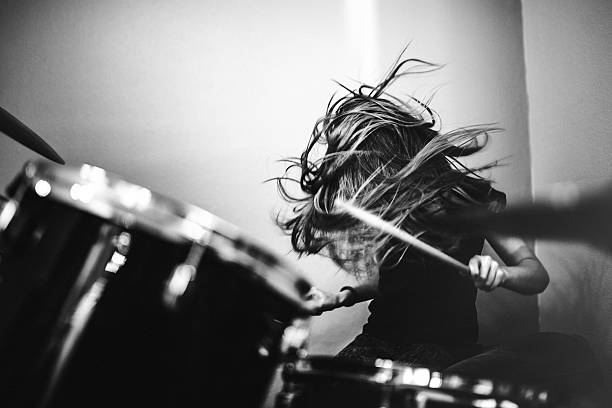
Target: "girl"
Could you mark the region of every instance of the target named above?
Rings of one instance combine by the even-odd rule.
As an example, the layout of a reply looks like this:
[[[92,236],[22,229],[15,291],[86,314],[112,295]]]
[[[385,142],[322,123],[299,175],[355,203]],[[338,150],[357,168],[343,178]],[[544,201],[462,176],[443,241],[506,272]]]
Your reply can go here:
[[[524,294],[537,294],[545,289],[549,281],[547,271],[521,238],[459,234],[434,228],[436,217],[474,207],[500,211],[505,203],[505,195],[493,188],[491,181],[478,175],[479,171],[493,165],[470,169],[456,158],[476,153],[487,143],[489,133],[500,129],[484,126],[466,127],[443,133],[436,129],[436,116],[427,105],[411,97],[400,99],[391,95],[387,88],[405,74],[435,70],[435,65],[419,60],[408,59],[397,63],[386,77],[376,86],[361,85],[356,91],[345,88],[347,95],[330,101],[324,116],[317,121],[306,148],[299,158],[292,159],[285,175],[277,179],[280,194],[295,207],[289,216],[276,218],[280,227],[290,234],[293,248],[300,254],[324,254],[358,278],[359,285],[342,288],[338,294],[314,288],[308,296],[316,314],[370,299],[370,316],[360,335],[340,352],[338,356],[366,361],[382,358],[443,368],[480,352],[475,302],[477,289],[489,291],[502,287]],[[335,198],[350,200],[356,205],[374,213],[470,266],[470,277],[461,276],[449,266],[410,249],[407,245],[366,226],[334,207]],[[486,238],[506,265],[501,267],[492,257],[480,254]],[[300,194],[291,194],[285,181],[296,181],[301,189]],[[299,176],[291,177],[290,172],[299,169]]]

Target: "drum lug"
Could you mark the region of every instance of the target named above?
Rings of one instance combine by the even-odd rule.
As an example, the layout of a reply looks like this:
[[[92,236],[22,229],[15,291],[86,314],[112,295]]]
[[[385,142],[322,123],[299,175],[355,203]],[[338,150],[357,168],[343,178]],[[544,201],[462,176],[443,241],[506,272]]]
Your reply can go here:
[[[18,205],[17,201],[0,196],[0,257],[3,253],[7,248],[6,247],[7,236],[2,237],[3,233],[11,222],[14,216],[17,211]],[[1,276],[0,278],[0,284],[1,282]]]
[[[125,264],[131,243],[131,234],[125,231],[116,235],[112,238],[112,242],[115,248],[115,250],[112,255],[110,259],[107,263],[105,269],[106,272],[117,273],[120,268]]]
[[[425,390],[423,390],[418,392],[415,398],[416,403],[415,408],[427,408],[429,401],[437,402],[445,404],[452,404],[457,402],[457,398],[444,392]],[[494,408],[498,405],[495,403],[492,408]]]
[[[264,341],[262,341],[257,350],[258,355],[262,358],[269,358],[271,353],[270,352],[270,345],[271,339],[268,338]]]
[[[178,301],[185,293],[191,281],[195,280],[196,271],[195,267],[192,265],[182,263],[175,267],[170,277],[166,283],[163,291],[162,298],[166,306],[172,309],[176,309]]]
[[[178,306],[179,299],[184,296],[190,283],[195,280],[197,273],[197,268],[204,253],[205,247],[198,244],[193,244],[185,262],[176,266],[170,276],[166,281],[162,294],[162,301],[168,308],[173,310],[177,308]]]
[[[304,358],[307,354],[307,343],[310,334],[309,319],[299,318],[293,320],[292,324],[284,329],[281,345],[281,350],[282,354],[290,358]]]
[[[16,212],[18,206],[16,200],[6,199],[4,197],[0,197],[0,232],[4,231],[7,228]]]

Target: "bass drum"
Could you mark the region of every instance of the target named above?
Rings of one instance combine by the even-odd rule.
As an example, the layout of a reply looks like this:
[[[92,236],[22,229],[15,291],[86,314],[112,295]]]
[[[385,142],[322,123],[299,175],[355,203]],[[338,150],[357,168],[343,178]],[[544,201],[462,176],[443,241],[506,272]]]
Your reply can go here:
[[[282,389],[276,396],[275,408],[335,408],[340,407],[363,408],[537,408],[550,407],[548,391],[529,386],[442,373],[425,367],[401,364],[390,360],[379,359],[371,364],[367,364],[329,356],[305,356],[285,364],[282,373],[283,382]]]
[[[302,298],[312,287],[297,268],[243,234],[238,228],[199,208],[165,197],[94,166],[63,167],[41,162],[29,162],[9,187],[8,198],[0,204],[0,405],[10,407],[105,407],[144,406],[167,407],[208,406],[214,401],[229,401],[234,407],[256,407],[263,402],[276,368],[293,351],[301,349],[307,340],[309,311]]]

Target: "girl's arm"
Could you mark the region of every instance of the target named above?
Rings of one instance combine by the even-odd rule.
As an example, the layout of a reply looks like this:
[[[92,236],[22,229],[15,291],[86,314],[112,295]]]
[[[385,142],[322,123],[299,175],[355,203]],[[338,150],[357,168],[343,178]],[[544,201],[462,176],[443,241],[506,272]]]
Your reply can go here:
[[[339,292],[335,293],[328,292],[315,287],[313,287],[307,295],[306,299],[314,314],[318,314],[344,306],[351,306],[356,303],[369,300],[375,297],[378,293],[378,275],[363,281],[356,285],[352,286],[346,286],[341,288]]]
[[[548,286],[549,280],[548,272],[533,252],[521,238],[495,235],[488,235],[487,240],[506,266],[501,266],[489,256],[478,255],[473,257],[469,264],[476,287],[489,292],[500,286],[519,293],[529,295],[541,293]]]

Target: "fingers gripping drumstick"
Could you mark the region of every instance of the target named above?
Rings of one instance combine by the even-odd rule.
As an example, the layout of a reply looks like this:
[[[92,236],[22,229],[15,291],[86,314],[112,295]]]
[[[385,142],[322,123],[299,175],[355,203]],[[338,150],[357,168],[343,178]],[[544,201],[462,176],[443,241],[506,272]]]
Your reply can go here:
[[[466,265],[451,257],[446,254],[387,222],[375,215],[357,207],[349,203],[336,198],[335,205],[342,209],[357,219],[365,223],[399,239],[411,245],[415,248],[453,267],[461,272],[464,276],[470,276],[470,268]]]

